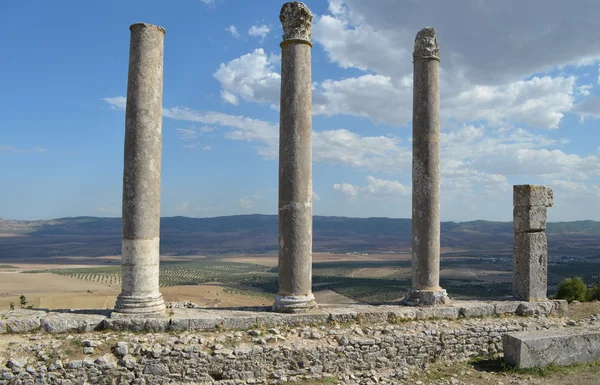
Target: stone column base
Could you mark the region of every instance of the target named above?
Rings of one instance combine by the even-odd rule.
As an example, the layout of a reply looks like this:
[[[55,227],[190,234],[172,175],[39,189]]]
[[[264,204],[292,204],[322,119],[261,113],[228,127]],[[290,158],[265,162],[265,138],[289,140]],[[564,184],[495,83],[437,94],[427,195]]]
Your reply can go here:
[[[144,296],[138,296],[120,295],[118,296],[114,310],[111,314],[111,318],[124,318],[157,317],[161,317],[165,316],[165,304],[162,295],[160,294],[154,297]]]
[[[314,295],[312,293],[307,296],[284,296],[277,294],[274,301],[273,309],[275,312],[286,313],[300,313],[317,308]]]
[[[436,290],[417,290],[411,289],[407,294],[403,302],[404,305],[411,306],[425,306],[446,305],[450,303],[450,299],[447,294],[446,290],[442,289]]]

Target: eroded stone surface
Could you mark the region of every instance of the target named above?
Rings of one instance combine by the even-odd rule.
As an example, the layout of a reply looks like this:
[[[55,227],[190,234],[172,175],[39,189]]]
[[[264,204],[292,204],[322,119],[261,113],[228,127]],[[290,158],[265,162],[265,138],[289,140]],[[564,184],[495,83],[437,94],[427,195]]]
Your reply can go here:
[[[513,277],[513,294],[516,299],[528,301],[545,301],[547,293],[547,241],[545,232],[535,232],[533,233],[516,233],[514,236]]]
[[[542,367],[550,365],[569,365],[577,363],[591,362],[600,359],[600,328],[585,328],[577,327],[573,328],[554,329],[541,331],[529,331],[505,334],[503,338],[504,359],[508,365],[524,368]]]
[[[513,208],[513,231],[516,233],[542,231],[546,229],[547,213],[547,208],[543,206],[517,206]]]
[[[439,45],[437,41],[435,29],[432,27],[425,27],[417,33],[415,40],[413,56],[416,59],[435,59],[439,60],[440,56]]]
[[[513,188],[513,206],[532,206],[553,207],[553,192],[551,188],[547,186],[537,185],[515,185]]]
[[[159,250],[161,159],[162,151],[162,111],[164,28],[143,23],[137,23],[130,26],[131,34],[126,115],[123,186],[122,263],[122,291],[117,299],[115,310],[121,314],[152,315],[162,315],[166,307],[159,291]]]
[[[462,316],[453,319],[441,318],[442,314],[455,315],[464,308],[497,309],[499,302],[484,303],[463,301],[454,306],[419,308],[406,308],[398,306],[354,306],[357,317],[353,322],[314,322],[322,313],[296,315],[256,312],[282,319],[303,319],[303,323],[273,327],[254,326],[244,330],[211,329],[168,333],[151,333],[104,331],[56,336],[48,333],[2,336],[8,338],[22,337],[18,343],[11,344],[0,358],[0,380],[9,383],[66,383],[75,379],[83,383],[110,383],[129,384],[152,383],[207,383],[228,384],[259,383],[277,384],[297,380],[334,376],[343,384],[372,383],[373,370],[377,373],[376,381],[396,383],[410,370],[435,360],[453,361],[477,357],[494,356],[502,352],[502,335],[511,332],[564,329],[568,323],[565,318],[553,317],[547,318],[542,314],[532,317],[506,317],[484,318]],[[434,320],[418,320],[406,322],[386,322],[382,315],[405,310],[408,317],[421,312],[430,314]],[[195,314],[206,315],[207,310],[174,308],[175,318]],[[578,325],[598,326],[598,316],[574,323]],[[227,318],[232,311],[214,309],[215,317]],[[340,306],[331,306],[331,314],[340,314]],[[83,350],[91,347],[94,351],[83,356]],[[546,309],[555,308],[549,301]]]
[[[413,101],[412,202],[412,286],[414,293],[407,303],[422,305],[446,303],[447,299],[443,294],[445,293],[439,285],[440,253],[440,159],[439,59],[439,49],[433,28],[426,28],[417,33],[414,56],[424,60],[414,60]],[[420,295],[417,291],[424,291]]]
[[[274,307],[275,311],[290,312],[300,312],[309,310],[316,305],[312,291],[312,113],[311,46],[301,41],[310,39],[310,25],[312,21],[312,15],[306,6],[299,2],[285,3],[281,11],[281,20],[284,32],[284,44],[282,44],[279,155],[279,198],[278,202],[279,230],[278,240],[279,288]]]
[[[305,4],[301,2],[288,2],[283,5],[280,14],[280,20],[282,24],[284,34],[283,35],[283,40],[301,40],[310,41],[311,35],[311,28],[313,17],[313,15]]]

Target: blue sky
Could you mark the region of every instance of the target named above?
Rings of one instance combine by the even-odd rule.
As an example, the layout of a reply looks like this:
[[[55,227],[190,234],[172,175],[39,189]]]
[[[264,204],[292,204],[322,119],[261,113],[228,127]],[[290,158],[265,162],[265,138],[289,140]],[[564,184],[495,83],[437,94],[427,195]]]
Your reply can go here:
[[[595,21],[600,5],[593,1],[582,1],[576,8],[557,0],[488,2],[468,1],[450,5],[446,2],[332,0],[305,2],[315,15],[313,26],[313,157],[314,213],[318,215],[410,217],[411,181],[412,48],[417,30],[429,25],[436,27],[441,54],[442,164],[442,220],[462,221],[478,219],[512,220],[512,184],[530,183],[551,185],[555,192],[555,207],[549,211],[549,220],[600,219],[600,171],[599,94],[600,32]],[[130,24],[143,21],[165,27],[162,214],[201,217],[249,213],[277,213],[277,146],[281,27],[278,17],[282,1],[192,0],[164,1],[15,1],[4,2],[0,18],[5,32],[0,42],[3,59],[0,74],[0,156],[0,218],[43,219],[80,215],[120,216],[124,128],[124,98],[126,90]]]

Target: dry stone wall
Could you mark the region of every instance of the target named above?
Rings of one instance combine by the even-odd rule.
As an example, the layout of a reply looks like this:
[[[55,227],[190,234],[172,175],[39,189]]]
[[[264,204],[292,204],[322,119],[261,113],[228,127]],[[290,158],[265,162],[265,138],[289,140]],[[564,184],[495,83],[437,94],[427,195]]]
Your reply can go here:
[[[254,327],[236,330],[219,328],[173,332],[144,333],[111,329],[78,333],[46,333],[41,328],[25,334],[5,333],[2,338],[9,343],[6,355],[0,359],[0,385],[19,384],[156,384],[170,383],[223,384],[282,383],[286,381],[313,378],[334,377],[347,384],[398,383],[412,369],[437,360],[460,360],[476,356],[483,357],[496,355],[502,351],[502,335],[508,332],[568,327],[572,323],[558,315],[564,310],[565,302],[551,302],[535,304],[508,302],[492,303],[463,303],[453,307],[419,309],[399,307],[392,313],[392,307],[359,307],[345,313],[331,310],[326,322],[317,322],[320,318],[295,318],[291,315],[272,314],[282,321],[276,326],[255,323]],[[5,318],[5,324],[16,325]]]

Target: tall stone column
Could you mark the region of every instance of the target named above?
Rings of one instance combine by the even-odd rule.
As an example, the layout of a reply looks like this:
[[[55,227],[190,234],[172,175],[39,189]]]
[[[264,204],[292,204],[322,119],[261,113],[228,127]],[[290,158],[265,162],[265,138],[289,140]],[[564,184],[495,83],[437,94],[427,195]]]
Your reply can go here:
[[[305,311],[316,306],[312,289],[312,116],[311,71],[311,24],[313,16],[308,8],[301,2],[288,2],[283,5],[280,15],[284,33],[282,42],[281,77],[280,122],[279,163],[279,200],[278,204],[279,226],[279,246],[278,253],[279,275],[279,290],[274,302],[274,310],[281,312],[298,312]]]
[[[418,32],[416,37],[413,56],[414,70],[413,93],[413,130],[412,199],[412,290],[407,294],[406,304],[425,306],[448,303],[447,292],[439,286],[440,255],[440,144],[439,73],[439,48],[434,28],[427,27]]]
[[[513,190],[513,219],[514,241],[513,266],[513,294],[516,299],[533,302],[546,300],[547,292],[547,239],[545,234],[547,215],[547,207],[553,207],[553,190],[547,186],[533,185],[514,185]]]
[[[163,50],[165,30],[161,27],[143,23],[137,23],[130,26],[131,34],[126,113],[122,213],[122,291],[117,300],[114,315],[152,316],[163,315],[165,311],[165,305],[159,289],[159,245],[161,177],[162,126],[163,56]]]

